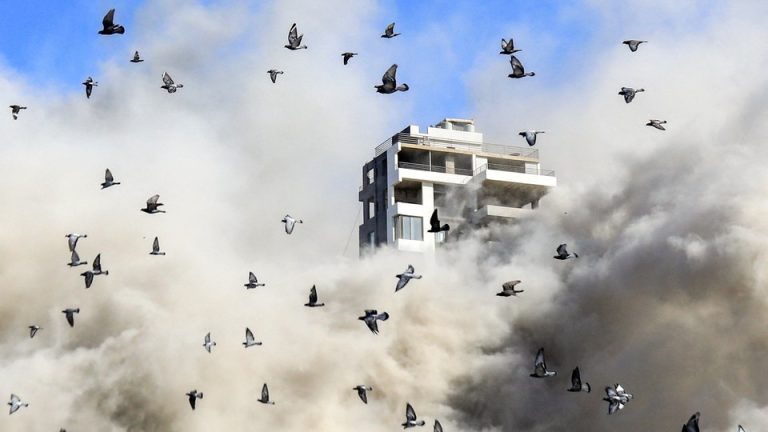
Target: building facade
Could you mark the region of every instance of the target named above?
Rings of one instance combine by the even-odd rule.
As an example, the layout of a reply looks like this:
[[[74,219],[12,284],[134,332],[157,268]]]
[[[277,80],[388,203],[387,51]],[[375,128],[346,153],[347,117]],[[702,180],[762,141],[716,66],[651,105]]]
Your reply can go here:
[[[358,197],[363,206],[363,222],[359,227],[360,254],[375,246],[389,245],[401,250],[417,252],[431,252],[441,242],[493,221],[509,221],[523,216],[537,207],[539,199],[551,188],[557,186],[554,171],[541,170],[537,148],[533,148],[484,143],[482,133],[476,132],[472,119],[445,119],[436,125],[428,127],[426,132],[420,132],[418,125],[411,125],[376,147],[373,159],[363,166],[362,184]],[[428,233],[430,216],[436,207],[442,223],[447,223],[452,227],[448,233]]]

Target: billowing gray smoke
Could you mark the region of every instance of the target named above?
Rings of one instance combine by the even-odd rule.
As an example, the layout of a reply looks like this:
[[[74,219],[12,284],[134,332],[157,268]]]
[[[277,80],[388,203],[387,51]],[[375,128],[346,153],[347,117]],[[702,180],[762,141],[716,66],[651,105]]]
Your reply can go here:
[[[754,52],[750,42],[764,36],[765,5],[728,6],[685,38],[686,22],[669,37],[649,16],[640,16],[650,43],[641,60],[621,47],[593,61],[594,70],[566,88],[548,89],[545,72],[528,86],[504,87],[517,98],[483,98],[499,87],[496,53],[479,56],[471,93],[476,96],[478,119],[492,141],[510,142],[509,118],[522,130],[531,126],[548,130],[540,144],[545,166],[558,169],[560,185],[531,217],[514,226],[495,226],[450,246],[434,260],[384,251],[362,260],[341,256],[359,204],[355,202],[360,163],[370,157],[372,145],[410,120],[409,99],[380,97],[371,89],[393,58],[380,47],[348,69],[339,64],[349,36],[377,28],[381,12],[374,3],[268,4],[253,13],[240,1],[198,7],[179,1],[157,0],[140,10],[135,30],[145,63],[135,68],[116,52],[94,76],[101,84],[89,102],[80,94],[51,95],[8,71],[0,69],[0,94],[30,107],[18,121],[0,121],[0,201],[0,287],[0,394],[18,393],[30,406],[11,416],[0,416],[1,431],[155,431],[250,430],[387,431],[399,427],[408,401],[429,424],[438,417],[446,431],[521,431],[672,430],[701,410],[703,430],[760,430],[767,420],[764,361],[768,352],[765,255],[768,231],[765,219],[766,105],[766,53]],[[87,292],[77,271],[68,268],[64,233],[86,232],[77,249],[90,262],[98,252],[110,276],[99,276]],[[636,396],[623,412],[607,417],[601,389],[618,381]],[[556,378],[538,381],[528,377],[537,348],[544,346]],[[297,21],[311,49],[295,54],[282,48],[289,25]],[[355,318],[369,307],[391,314],[375,337]],[[626,76],[650,90],[628,106],[615,94]],[[568,375],[577,364],[594,391],[590,394],[568,394]],[[411,262],[423,277],[394,294],[395,276]],[[517,298],[494,297],[502,282],[520,278],[525,292]],[[146,216],[137,209],[158,192],[168,214]],[[186,86],[172,96],[158,89],[165,69]],[[554,248],[563,241],[582,256],[577,260],[553,261]],[[286,212],[306,221],[287,237],[278,221]],[[107,166],[123,184],[101,192],[97,187]],[[313,283],[326,307],[311,310],[302,306]],[[247,325],[265,345],[246,349],[240,345]],[[670,120],[667,133],[643,127],[647,116]],[[242,286],[252,269],[267,286],[247,292]],[[373,387],[367,406],[360,403],[352,387],[364,383]],[[194,388],[205,393],[193,413],[183,395]],[[60,310],[80,306],[74,329],[68,328]],[[256,403],[263,382],[268,382],[274,407]],[[589,3],[606,14],[598,22],[609,22],[620,13],[599,2]],[[275,86],[265,76],[271,66],[287,70]],[[209,330],[218,344],[209,355],[200,345]],[[594,45],[613,45],[624,36],[613,31]],[[167,256],[148,256],[156,234]],[[45,328],[30,341],[25,328],[34,322]],[[241,55],[232,55],[233,41],[253,45]],[[430,76],[412,64],[416,83]],[[159,21],[173,10],[175,21]]]

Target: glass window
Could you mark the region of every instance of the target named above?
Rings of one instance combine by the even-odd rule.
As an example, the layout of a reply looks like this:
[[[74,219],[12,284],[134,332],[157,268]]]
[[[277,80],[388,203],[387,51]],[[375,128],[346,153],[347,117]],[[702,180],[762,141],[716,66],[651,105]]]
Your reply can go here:
[[[422,217],[406,216],[402,216],[397,216],[396,229],[397,238],[411,240],[423,240]]]
[[[368,243],[371,247],[375,246],[375,233],[374,231],[370,231],[368,235]]]

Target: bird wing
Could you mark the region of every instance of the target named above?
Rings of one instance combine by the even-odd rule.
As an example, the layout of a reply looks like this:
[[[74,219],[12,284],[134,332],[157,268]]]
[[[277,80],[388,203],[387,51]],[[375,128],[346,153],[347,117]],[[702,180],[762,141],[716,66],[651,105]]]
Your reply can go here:
[[[249,272],[249,282],[252,283],[258,283],[257,279],[253,272]]]
[[[112,174],[110,170],[108,169],[106,169],[105,174],[105,182],[109,183],[113,182],[114,179]]]
[[[86,288],[90,288],[90,287],[92,284],[94,276],[93,272],[89,271],[87,272],[85,272],[85,284]]]
[[[192,409],[194,410],[197,397],[195,392],[191,392],[187,394],[188,396],[188,400]]]
[[[246,328],[246,335],[245,333],[246,341],[248,344],[253,343],[255,340],[252,331],[248,328]]]
[[[68,239],[69,250],[74,252],[77,242],[79,237],[76,235],[70,235],[69,234]]]
[[[386,84],[390,84],[394,86],[396,85],[396,78],[397,64],[393,64],[384,74],[382,78],[383,83]]]
[[[78,254],[77,254],[76,250],[73,250],[72,253],[71,257],[71,261],[72,263],[76,263],[79,262],[80,259]]]
[[[100,254],[98,254],[94,260],[92,265],[94,271],[99,272],[101,271],[100,258]]]
[[[174,82],[170,75],[166,72],[165,71],[162,77],[163,82],[166,86],[170,86],[174,84]]]
[[[699,428],[698,421],[700,416],[700,412],[697,412],[691,416],[687,423],[683,426],[682,431],[683,432],[699,432]]]
[[[509,291],[514,290],[514,287],[522,281],[519,280],[512,280],[514,281],[509,281],[504,283],[502,286],[504,291]]]
[[[66,311],[65,314],[66,319],[70,326],[72,327],[74,324],[74,313],[71,311]]]
[[[269,393],[268,388],[266,383],[264,383],[261,394],[262,400],[266,402],[267,401],[269,400]]]
[[[315,288],[314,284],[310,291],[309,298],[309,303],[311,304],[315,304],[317,301],[317,297],[316,286]]]
[[[204,339],[204,341],[206,345],[210,344],[211,340],[210,333],[211,332],[207,333]]]
[[[443,432],[443,429],[439,421],[437,420],[435,420],[434,428],[433,431],[436,432]]]
[[[39,329],[38,328],[34,326],[30,326],[30,338],[33,338],[36,334]]]
[[[102,22],[104,29],[108,29],[114,25],[114,19],[115,9],[110,9],[104,17]]]
[[[416,415],[414,410],[410,403],[407,403],[406,410],[406,420],[409,421],[415,421],[416,419]]]
[[[139,60],[140,58],[139,52],[137,51],[135,51],[133,58],[135,60]]]
[[[148,199],[147,202],[147,207],[155,207],[157,206],[157,202],[159,199],[159,194],[156,194]]]
[[[516,56],[512,55],[510,57],[510,63],[512,67],[513,71],[513,73],[518,73],[523,74],[524,72],[524,68],[522,64]]]
[[[152,248],[153,252],[159,252],[160,248],[159,247],[159,241],[158,237],[155,237],[154,239]]]
[[[360,398],[363,402],[367,404],[367,396],[366,389],[362,386],[358,388],[358,394]]]
[[[558,255],[567,255],[567,244],[562,244],[558,246],[557,251],[556,251]]]
[[[414,274],[415,270],[413,266],[409,264],[407,268],[405,273],[410,274]]]
[[[374,334],[378,334],[378,330],[377,321],[375,317],[376,316],[365,319],[364,321],[368,327]]]
[[[438,210],[439,209],[435,208],[431,216],[430,220],[430,224],[433,228],[437,227],[439,230],[439,224],[440,222],[438,218]]]
[[[393,22],[386,27],[385,32],[386,35],[391,35],[394,33],[394,29],[395,23]]]
[[[616,398],[618,398],[618,395],[614,388],[610,387],[606,387],[605,390],[607,397],[610,400]]]
[[[609,408],[608,413],[609,415],[614,413],[619,409],[621,408],[621,404],[618,402],[614,400],[610,400],[609,403]]]
[[[505,39],[503,37],[501,40],[501,47],[502,51],[507,51],[507,43]]]
[[[293,46],[298,44],[298,38],[297,27],[295,23],[293,23],[289,31],[288,39],[289,43],[289,45]]]
[[[581,384],[580,373],[578,366],[573,370],[571,378],[572,386],[574,388],[581,388]]]
[[[396,287],[396,292],[403,288],[404,288],[409,281],[409,278],[405,277],[402,275],[400,275]]]

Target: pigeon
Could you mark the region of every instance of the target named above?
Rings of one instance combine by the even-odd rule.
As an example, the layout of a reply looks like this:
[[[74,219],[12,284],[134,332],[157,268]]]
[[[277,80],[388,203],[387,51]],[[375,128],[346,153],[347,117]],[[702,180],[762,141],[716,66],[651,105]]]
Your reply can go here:
[[[292,217],[289,215],[285,215],[281,222],[285,224],[285,229],[286,233],[290,235],[292,233],[296,223],[302,224],[304,222],[301,220],[297,220]]]
[[[393,22],[386,27],[385,32],[380,37],[390,39],[397,36],[401,34],[399,33],[394,33],[394,29],[395,23]]]
[[[104,17],[102,23],[103,27],[102,31],[97,32],[102,35],[125,34],[125,30],[123,26],[114,24],[114,19],[115,9],[110,9]]]
[[[209,354],[210,353],[213,346],[216,346],[216,342],[211,340],[210,332],[209,332],[205,335],[204,342],[202,345],[206,350]]]
[[[364,402],[363,403],[367,404],[367,391],[373,391],[373,389],[374,388],[363,385],[359,385],[352,389],[356,390],[360,399]]]
[[[102,271],[100,261],[100,254],[98,254],[95,259],[92,265],[93,269],[80,274],[85,277],[85,281],[86,289],[90,287],[93,281],[94,276],[103,274],[108,276],[109,272],[107,271]]]
[[[406,421],[401,424],[404,429],[417,426],[425,426],[425,420],[416,421],[417,417],[413,408],[408,402],[406,408]]]
[[[660,120],[652,119],[645,125],[647,126],[651,126],[657,129],[662,130],[666,130],[664,126],[661,125],[668,123],[667,122],[666,120]]]
[[[397,91],[402,91],[404,92],[409,90],[409,86],[405,83],[399,86],[397,86],[396,80],[397,64],[393,64],[384,74],[382,78],[382,83],[384,84],[374,86],[377,90],[378,93],[387,94],[395,93]]]
[[[389,318],[389,314],[385,312],[378,314],[377,310],[365,310],[365,315],[357,318],[360,320],[364,321],[365,323],[373,334],[378,334],[377,320],[385,321]]]
[[[512,37],[508,42],[504,39],[501,40],[501,50],[499,54],[503,54],[510,55],[520,51],[522,50],[516,49],[514,47],[514,43]]]
[[[623,387],[619,384],[615,384],[615,387],[605,387],[606,397],[602,400],[609,402],[609,408],[608,413],[609,415],[614,413],[618,410],[623,409],[624,405],[628,403],[633,396],[625,391]]]
[[[264,404],[270,404],[274,405],[275,403],[274,401],[270,401],[269,393],[268,388],[266,383],[265,382],[262,388],[261,397],[258,401]]]
[[[98,82],[94,81],[90,75],[82,84],[85,86],[85,90],[87,98],[91,98],[90,97],[92,93],[93,87],[98,86]]]
[[[110,170],[107,168],[105,172],[105,180],[101,185],[101,189],[104,189],[112,186],[122,184],[119,182],[115,182],[112,174]]]
[[[343,64],[346,65],[348,64],[349,59],[359,54],[350,52],[345,52],[341,54],[343,58]]]
[[[16,412],[19,408],[24,407],[28,407],[29,403],[23,403],[20,398],[16,395],[15,394],[11,394],[10,399],[10,401],[6,404],[10,406],[9,415],[10,415]]]
[[[528,144],[529,146],[533,146],[537,143],[536,142],[537,135],[541,133],[545,133],[545,131],[533,130],[529,130],[527,131],[523,131],[518,133],[518,135],[523,136]]]
[[[548,371],[546,365],[544,358],[544,349],[540,348],[537,353],[534,364],[534,372],[529,376],[539,378],[545,378],[557,375],[556,374],[556,371]]]
[[[87,234],[82,235],[74,233],[71,233],[64,236],[68,238],[68,242],[69,250],[70,252],[74,252],[79,238],[87,238]]]
[[[148,254],[153,255],[159,255],[163,256],[167,254],[166,253],[160,251],[159,242],[159,240],[157,236],[153,240],[152,251]]]
[[[309,48],[305,45],[301,45],[303,34],[299,35],[298,34],[297,28],[295,23],[293,23],[289,31],[288,40],[288,44],[284,47],[290,50],[306,49]]]
[[[591,392],[591,387],[589,383],[582,383],[580,376],[580,372],[578,366],[572,371],[571,382],[571,387],[566,391],[573,392]]]
[[[203,397],[203,392],[199,392],[195,389],[185,394],[188,396],[188,400],[193,411],[194,409],[195,411],[196,400],[198,399],[202,399]]]
[[[682,430],[682,432],[699,432],[699,427],[698,422],[700,417],[700,413],[696,411],[690,418],[687,423],[683,425]]]
[[[144,61],[145,60],[141,59],[138,51],[135,51],[133,58],[130,61],[130,62],[135,63],[139,63]]]
[[[20,110],[27,109],[27,107],[18,105],[10,105],[12,116],[14,120],[17,120]]]
[[[438,217],[438,210],[439,209],[435,208],[431,216],[430,221],[430,228],[427,232],[433,233],[437,233],[441,231],[447,231],[451,228],[448,224],[440,225],[440,221]]]
[[[640,44],[645,43],[647,43],[647,41],[635,40],[626,40],[622,42],[622,43],[627,45],[629,48],[631,52],[636,52]]]
[[[512,72],[507,76],[510,78],[522,78],[528,76],[535,76],[535,72],[530,72],[526,73],[522,64],[514,55],[510,55],[510,63],[512,68]]]
[[[249,272],[249,282],[243,285],[248,289],[252,289],[256,288],[260,286],[265,286],[265,284],[263,283],[259,283],[256,277],[253,272]]]
[[[162,213],[166,212],[163,210],[159,210],[158,207],[164,205],[163,203],[158,203],[159,195],[157,194],[148,199],[146,203],[146,208],[139,209],[142,211],[149,214]]]
[[[184,88],[183,84],[175,84],[174,80],[171,77],[166,71],[163,75],[162,80],[164,84],[161,88],[165,89],[169,94],[174,93],[180,88]]]
[[[325,305],[324,303],[317,303],[318,298],[316,288],[314,284],[310,291],[309,298],[309,302],[305,304],[304,305],[304,306],[311,307],[321,307]]]
[[[30,325],[28,327],[30,331],[30,338],[33,338],[39,330],[42,330],[43,328],[39,326],[35,325]]]
[[[245,342],[242,343],[245,348],[247,348],[253,346],[258,346],[262,345],[262,342],[256,342],[252,332],[249,328],[246,328],[245,333]]]
[[[433,427],[433,432],[443,432],[443,429],[439,421],[437,420],[435,420],[434,429]]]
[[[86,265],[88,261],[80,261],[79,255],[77,254],[76,250],[73,250],[71,256],[71,260],[67,265],[71,267],[75,267],[81,265]]]
[[[524,290],[515,290],[515,286],[522,282],[519,280],[513,280],[506,282],[502,285],[502,291],[496,294],[498,296],[508,297],[511,296],[515,296],[520,293],[524,292]]]
[[[567,244],[560,244],[555,252],[559,255],[556,255],[552,257],[559,260],[565,260],[571,258],[577,258],[579,257],[577,253],[570,254],[567,250]]]
[[[631,103],[634,98],[636,94],[637,93],[646,91],[642,88],[636,89],[626,87],[622,87],[620,92],[618,94],[623,96],[626,104]]]
[[[271,81],[274,83],[276,83],[277,75],[279,74],[283,74],[284,72],[279,70],[271,69],[270,70],[266,72],[269,73]]]
[[[395,276],[399,279],[397,283],[395,292],[399,291],[406,286],[411,279],[421,279],[423,276],[414,274],[415,270],[413,266],[409,264],[404,272]]]
[[[70,326],[70,327],[74,327],[74,314],[77,313],[79,314],[80,310],[79,308],[67,308],[67,309],[60,311],[65,314],[66,319]]]

